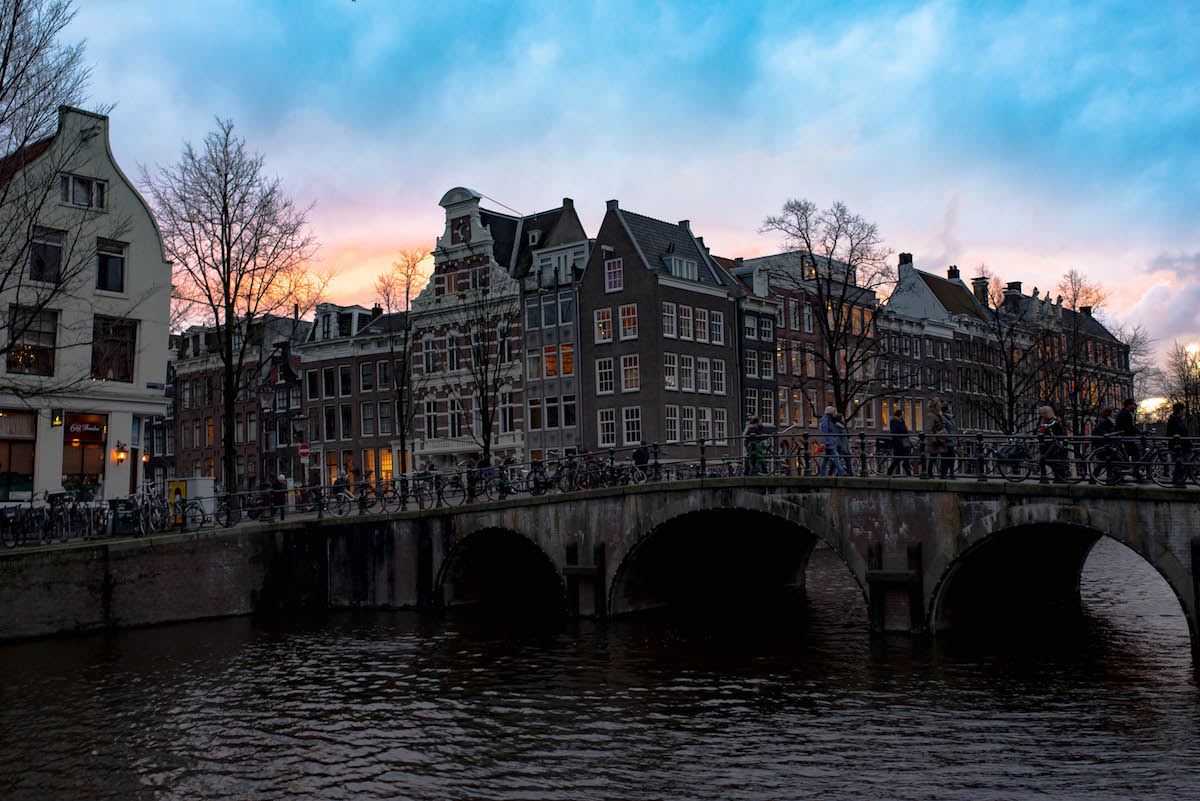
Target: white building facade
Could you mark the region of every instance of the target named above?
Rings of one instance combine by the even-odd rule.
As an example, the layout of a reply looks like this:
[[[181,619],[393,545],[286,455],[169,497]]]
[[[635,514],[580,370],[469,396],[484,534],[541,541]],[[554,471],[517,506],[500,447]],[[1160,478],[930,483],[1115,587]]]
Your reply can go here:
[[[83,498],[125,496],[141,482],[142,423],[150,417],[164,414],[171,266],[164,257],[161,237],[150,208],[114,160],[109,144],[109,118],[64,106],[56,134],[8,155],[0,164],[5,193],[0,208],[4,255],[0,303],[4,318],[4,355],[0,362],[0,502],[23,502],[42,492],[78,491]]]

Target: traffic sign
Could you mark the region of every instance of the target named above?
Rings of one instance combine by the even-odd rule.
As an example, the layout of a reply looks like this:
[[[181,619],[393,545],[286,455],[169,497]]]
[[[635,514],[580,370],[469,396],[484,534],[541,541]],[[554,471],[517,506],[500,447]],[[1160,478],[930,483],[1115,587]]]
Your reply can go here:
[[[297,448],[298,456],[303,459],[309,457],[310,453],[310,447],[308,443],[300,443]]]

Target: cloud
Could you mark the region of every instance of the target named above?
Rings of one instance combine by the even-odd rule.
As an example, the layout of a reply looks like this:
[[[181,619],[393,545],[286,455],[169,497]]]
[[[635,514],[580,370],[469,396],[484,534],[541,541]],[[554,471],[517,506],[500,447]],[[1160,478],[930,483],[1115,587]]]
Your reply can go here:
[[[1172,341],[1191,342],[1200,341],[1200,283],[1181,285],[1166,282],[1162,282],[1150,287],[1129,310],[1126,316],[1129,320],[1143,324],[1157,341],[1160,351]]]
[[[1179,276],[1187,276],[1200,278],[1200,251],[1190,254],[1181,251],[1173,254],[1164,251],[1150,261],[1148,268],[1150,272],[1158,272],[1167,271],[1172,272]]]

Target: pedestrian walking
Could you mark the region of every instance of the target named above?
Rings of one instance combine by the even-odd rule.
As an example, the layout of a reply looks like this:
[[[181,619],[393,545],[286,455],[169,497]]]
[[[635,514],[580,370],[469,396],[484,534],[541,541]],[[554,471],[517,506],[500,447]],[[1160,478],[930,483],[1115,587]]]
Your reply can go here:
[[[1173,405],[1173,410],[1167,421],[1167,428],[1166,433],[1170,440],[1169,446],[1174,457],[1175,465],[1173,473],[1173,484],[1177,487],[1185,486],[1189,465],[1193,456],[1193,444],[1189,436],[1189,429],[1187,420],[1185,415],[1186,407],[1184,403],[1178,402]]]
[[[910,462],[911,448],[909,441],[909,431],[903,417],[903,407],[897,406],[893,408],[889,428],[891,435],[892,459],[887,472],[889,476],[895,474],[902,469],[905,475],[912,476],[912,467]]]
[[[1134,413],[1136,409],[1136,401],[1132,398],[1128,398],[1123,402],[1121,411],[1117,413],[1115,421],[1116,430],[1122,441],[1122,445],[1133,466],[1134,478],[1136,482],[1141,483],[1141,476],[1140,433],[1137,429],[1134,418]]]
[[[957,427],[953,412],[952,402],[948,401],[942,401],[941,411],[942,423],[947,435],[947,450],[942,463],[941,478],[956,479],[956,473],[959,441]]]
[[[929,401],[927,408],[928,412],[925,421],[925,454],[928,461],[927,472],[932,475],[936,470],[947,452],[948,444],[948,435],[941,414],[941,403],[938,398],[934,398]]]
[[[751,416],[748,421],[743,433],[746,451],[746,475],[756,475],[765,472],[765,463],[764,446],[765,430],[758,416]]]
[[[822,448],[822,460],[819,475],[832,475],[835,471],[838,476],[845,476],[845,470],[839,457],[839,440],[836,422],[837,411],[833,406],[827,406],[819,423],[819,431]]]
[[[1055,482],[1064,482],[1066,478],[1066,465],[1065,430],[1052,405],[1045,405],[1039,408],[1041,423],[1038,431],[1042,458],[1045,464],[1053,473]]]

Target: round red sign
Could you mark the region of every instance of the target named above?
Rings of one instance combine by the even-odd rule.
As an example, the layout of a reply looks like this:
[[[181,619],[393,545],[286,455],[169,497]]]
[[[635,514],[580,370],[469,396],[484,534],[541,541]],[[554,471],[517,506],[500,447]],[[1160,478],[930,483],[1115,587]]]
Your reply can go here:
[[[298,456],[301,458],[307,458],[310,454],[310,448],[308,443],[300,443],[297,448]]]

